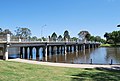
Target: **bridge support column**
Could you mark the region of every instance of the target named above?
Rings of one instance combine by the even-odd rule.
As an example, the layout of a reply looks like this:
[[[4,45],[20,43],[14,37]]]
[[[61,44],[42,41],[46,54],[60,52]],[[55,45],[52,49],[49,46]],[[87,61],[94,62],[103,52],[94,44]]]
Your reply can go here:
[[[65,43],[64,50],[64,54],[67,54],[67,47]]]
[[[76,52],[78,52],[78,44],[76,44]]]
[[[90,49],[90,42],[88,45],[88,49]]]
[[[84,42],[83,47],[84,52],[86,48],[85,43]]]
[[[77,45],[78,51],[79,53],[80,47],[79,49],[79,45]]]
[[[49,54],[49,46],[47,46],[47,54],[49,57],[50,52]]]
[[[20,47],[20,58],[23,58],[23,47]]]
[[[33,47],[29,47],[29,52],[30,56],[29,54],[29,59],[33,59],[33,56],[32,51]]]
[[[57,54],[61,53],[59,51],[60,49],[59,48],[61,47],[57,46]]]
[[[54,52],[53,50],[54,46],[51,46],[51,52],[52,56]]]
[[[74,52],[76,52],[76,46],[74,44]]]
[[[69,46],[67,46],[66,49],[67,52],[69,52]]]
[[[61,53],[62,55],[63,47],[63,46],[61,46]]]
[[[8,60],[8,49],[9,45],[5,44],[4,47],[4,51],[3,58],[4,60]]]
[[[36,47],[36,58],[38,61],[39,57],[39,47]]]
[[[70,46],[70,52],[72,52],[72,46]]]
[[[47,61],[47,43],[45,46],[45,61]]]
[[[25,59],[29,58],[28,57],[27,48],[29,47],[25,47]]]

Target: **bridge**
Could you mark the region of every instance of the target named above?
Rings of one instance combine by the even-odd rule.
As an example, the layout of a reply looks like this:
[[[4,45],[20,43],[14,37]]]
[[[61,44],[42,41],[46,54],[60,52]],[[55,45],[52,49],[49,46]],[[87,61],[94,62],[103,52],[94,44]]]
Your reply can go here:
[[[14,47],[20,48],[19,49],[20,58],[30,59],[34,58],[33,57],[32,51],[34,47],[36,50],[36,57],[39,57],[39,49],[42,48],[43,50],[43,57],[44,55],[46,62],[47,60],[48,55],[49,57],[49,52],[52,52],[53,54],[55,48],[57,51],[57,53],[61,53],[64,52],[64,54],[67,54],[67,52],[73,52],[71,51],[77,52],[81,50],[84,50],[84,52],[86,48],[87,49],[99,47],[100,43],[95,43],[89,42],[83,43],[85,42],[75,42],[71,41],[73,42],[67,41],[59,41],[57,42],[53,41],[55,42],[51,41],[43,41],[45,42],[37,41],[10,41],[10,38],[8,34],[7,39],[6,41],[1,41],[0,44],[0,49],[2,49],[3,53],[3,58],[4,60],[8,60],[8,55],[10,50],[9,49],[9,48]],[[28,47],[29,49],[29,57],[28,54]],[[25,55],[22,54],[25,53]]]

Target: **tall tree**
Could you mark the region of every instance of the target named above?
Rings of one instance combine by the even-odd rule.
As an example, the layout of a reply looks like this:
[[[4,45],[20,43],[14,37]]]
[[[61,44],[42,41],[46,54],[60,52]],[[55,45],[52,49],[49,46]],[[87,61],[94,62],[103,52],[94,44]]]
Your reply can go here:
[[[79,38],[83,41],[88,40],[90,40],[90,36],[91,36],[89,32],[87,31],[80,31],[78,34]]]
[[[4,35],[8,34],[12,35],[12,33],[9,29],[5,29],[2,33]]]
[[[66,30],[63,35],[64,37],[65,42],[67,39],[69,42],[70,37],[69,32]]]
[[[22,38],[29,38],[31,35],[31,30],[27,28],[16,27],[18,28],[15,30],[16,34],[16,36],[18,36]]]
[[[51,37],[53,41],[56,41],[57,39],[57,34],[54,32]]]
[[[109,37],[109,33],[106,32],[104,35],[105,39],[106,37],[106,42],[108,42]]]
[[[58,37],[58,41],[62,41],[62,36],[60,34]]]

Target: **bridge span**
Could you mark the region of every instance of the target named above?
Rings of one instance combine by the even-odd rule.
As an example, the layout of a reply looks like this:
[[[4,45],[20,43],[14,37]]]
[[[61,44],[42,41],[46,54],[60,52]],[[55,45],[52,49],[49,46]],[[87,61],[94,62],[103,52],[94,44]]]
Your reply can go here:
[[[88,43],[78,42],[64,42],[66,41],[60,42],[53,42],[43,41],[45,42],[37,41],[25,41],[21,42],[15,41],[4,41],[0,42],[0,47],[3,51],[3,58],[4,60],[8,60],[9,48],[14,47],[20,48],[19,49],[20,58],[31,59],[33,58],[32,49],[35,48],[36,50],[36,58],[39,57],[39,49],[42,48],[43,50],[43,57],[44,55],[46,62],[47,60],[48,55],[49,57],[49,52],[53,52],[52,53],[54,52],[54,48],[58,49],[57,50],[57,53],[61,53],[64,52],[64,54],[67,54],[67,52],[73,52],[71,51],[77,52],[81,50],[84,50],[84,52],[86,48],[87,49],[99,47],[100,43],[94,43],[90,42],[92,43],[86,42]],[[29,49],[29,57],[28,54],[28,47]],[[25,55],[22,54],[25,53]]]
[[[67,54],[67,52],[73,52],[71,51],[76,52],[77,52],[81,50],[85,51],[85,49],[87,49],[99,47],[100,43],[95,43],[89,42],[83,43],[85,42],[80,42],[64,41],[55,42],[54,40],[54,42],[48,41],[40,42],[42,41],[11,41],[10,36],[11,35],[7,34],[6,40],[2,41],[0,41],[0,50],[2,50],[3,55],[3,59],[6,60],[8,60],[8,56],[9,54],[10,48],[15,47],[13,48],[18,48],[18,53],[19,51],[20,58],[30,59],[34,58],[33,57],[32,51],[34,47],[36,50],[36,58],[39,57],[39,49],[42,48],[43,50],[43,56],[44,56],[46,61],[47,61],[47,57],[48,57],[50,52],[53,54],[55,47],[57,51],[57,53],[62,53]],[[28,47],[29,49],[29,57],[28,54]]]

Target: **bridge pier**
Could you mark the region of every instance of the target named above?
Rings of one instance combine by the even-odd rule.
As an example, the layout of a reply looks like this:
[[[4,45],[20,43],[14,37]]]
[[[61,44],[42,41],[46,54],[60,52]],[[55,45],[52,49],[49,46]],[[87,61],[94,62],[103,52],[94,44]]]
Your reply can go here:
[[[39,60],[39,47],[38,46],[34,48],[36,48],[36,60]]]
[[[67,47],[65,43],[64,50],[64,54],[67,54]]]
[[[9,46],[10,45],[6,44],[4,46],[4,51],[3,58],[4,60],[8,60],[8,50]]]
[[[70,46],[70,52],[72,52],[72,46]]]
[[[23,47],[20,47],[20,58],[23,58]]]
[[[47,43],[45,46],[45,61],[47,61]]]
[[[84,42],[83,47],[84,52],[86,48],[85,43]]]
[[[33,54],[32,53],[33,47],[29,47],[29,59],[33,59]]]
[[[59,52],[60,48],[61,47],[57,46],[57,54],[61,53]]]
[[[78,52],[78,44],[76,44],[76,52]]]

